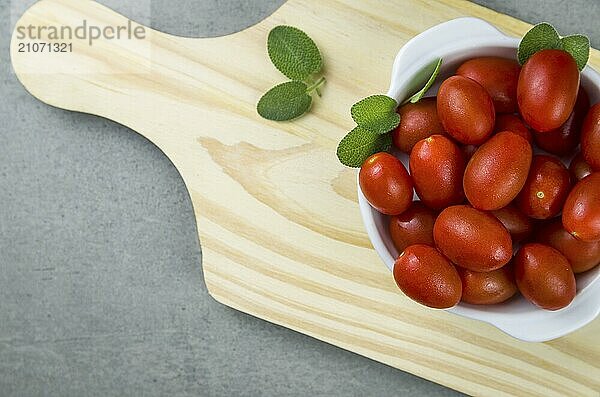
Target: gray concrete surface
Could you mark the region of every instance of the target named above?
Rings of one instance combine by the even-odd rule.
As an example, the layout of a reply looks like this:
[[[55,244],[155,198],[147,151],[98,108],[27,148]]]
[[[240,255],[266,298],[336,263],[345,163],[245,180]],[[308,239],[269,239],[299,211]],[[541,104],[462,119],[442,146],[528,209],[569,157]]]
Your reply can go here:
[[[165,156],[148,141],[124,127],[93,116],[70,113],[44,105],[27,94],[10,71],[8,45],[12,28],[11,13],[18,15],[30,1],[0,0],[0,88],[0,327],[0,396],[180,396],[365,396],[452,396],[458,393],[397,370],[233,310],[216,303],[206,292],[199,263],[201,258],[190,201],[181,178]],[[237,31],[264,18],[280,5],[283,0],[143,0],[135,2],[105,0],[101,1],[136,20],[149,22],[154,27],[171,33],[190,36],[213,36]],[[583,32],[600,44],[600,28],[597,24],[599,1],[485,1],[476,1],[533,22],[547,19],[566,33]]]

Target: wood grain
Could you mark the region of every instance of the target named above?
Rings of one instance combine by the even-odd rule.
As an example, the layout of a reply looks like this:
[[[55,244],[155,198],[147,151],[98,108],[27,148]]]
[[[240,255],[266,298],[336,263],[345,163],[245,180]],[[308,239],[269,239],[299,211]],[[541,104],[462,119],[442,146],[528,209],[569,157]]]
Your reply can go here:
[[[476,395],[561,396],[598,396],[600,392],[600,320],[570,335],[551,342],[534,344],[517,341],[488,325],[440,311],[426,309],[404,297],[395,287],[392,277],[373,251],[362,225],[356,199],[355,173],[338,164],[335,154],[336,143],[353,126],[348,111],[353,102],[369,94],[386,91],[393,58],[405,41],[427,28],[452,18],[469,15],[484,18],[509,33],[519,35],[529,29],[527,24],[467,2],[406,0],[401,2],[335,0],[311,1],[291,0],[263,22],[233,36],[207,39],[183,39],[148,29],[146,40],[100,40],[92,46],[75,39],[73,54],[18,54],[14,34],[10,52],[17,77],[34,96],[53,106],[103,116],[130,127],[155,143],[172,160],[184,179],[193,202],[203,254],[203,268],[208,289],[218,302],[456,389]],[[291,24],[304,29],[317,43],[325,57],[326,86],[309,114],[291,123],[268,122],[256,115],[255,104],[263,92],[284,78],[269,62],[264,45],[268,31],[277,24]],[[85,18],[89,25],[123,25],[127,19],[94,2],[77,0],[45,0],[33,6],[17,25],[78,25]],[[600,52],[592,51],[591,63],[600,68]]]

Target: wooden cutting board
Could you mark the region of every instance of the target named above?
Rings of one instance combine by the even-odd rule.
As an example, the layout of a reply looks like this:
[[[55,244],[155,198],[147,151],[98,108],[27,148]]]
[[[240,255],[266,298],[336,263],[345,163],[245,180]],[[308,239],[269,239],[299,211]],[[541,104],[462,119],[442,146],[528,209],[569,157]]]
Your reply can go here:
[[[335,153],[337,142],[353,125],[348,109],[357,99],[387,90],[392,61],[404,42],[428,27],[459,16],[475,16],[488,20],[509,34],[522,35],[530,25],[467,2],[407,0],[395,2],[348,0],[290,0],[266,20],[244,31],[223,38],[197,39],[180,38],[148,29],[144,40],[97,40],[91,47],[85,40],[73,39],[73,53],[18,53],[19,37],[14,33],[10,52],[17,77],[32,95],[53,106],[102,116],[126,125],[151,140],[170,158],[184,179],[192,199],[203,253],[203,268],[208,290],[218,302],[472,395],[598,396],[600,392],[600,323],[599,319],[570,335],[548,343],[522,343],[483,323],[425,308],[405,298],[396,288],[390,273],[376,255],[363,228],[356,197],[355,171],[339,165]],[[268,31],[277,24],[291,24],[304,30],[315,40],[324,55],[327,82],[309,114],[293,122],[277,123],[260,119],[254,107],[262,93],[285,78],[269,63],[265,44]],[[16,26],[79,26],[86,19],[88,26],[127,25],[126,18],[90,0],[45,0],[30,8]],[[593,50],[591,64],[600,67],[600,52]]]

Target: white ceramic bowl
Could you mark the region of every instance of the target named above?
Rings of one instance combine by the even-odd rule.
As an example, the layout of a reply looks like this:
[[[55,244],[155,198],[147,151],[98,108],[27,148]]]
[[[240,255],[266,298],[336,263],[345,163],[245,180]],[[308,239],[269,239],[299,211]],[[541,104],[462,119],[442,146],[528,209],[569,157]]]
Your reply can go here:
[[[388,95],[400,103],[407,98],[410,93],[423,86],[431,72],[436,59],[443,58],[442,69],[437,82],[426,95],[434,95],[441,81],[452,74],[463,61],[474,57],[495,55],[515,59],[519,39],[507,36],[485,21],[475,18],[459,18],[435,26],[413,38],[402,48],[395,58]],[[447,311],[463,316],[487,322],[516,338],[526,341],[539,342],[554,339],[567,334],[591,322],[600,312],[600,266],[577,277],[577,296],[569,306],[557,311],[547,311],[539,309],[527,301],[520,295],[502,304],[487,306],[472,305],[461,303]],[[370,206],[359,188],[358,193],[360,209],[365,226],[373,246],[387,267],[392,270],[396,258],[399,254],[393,245],[387,229],[388,217],[380,213]],[[581,76],[581,82],[589,94],[592,105],[600,100],[600,75],[587,65]],[[407,156],[402,154],[398,156],[408,168]]]

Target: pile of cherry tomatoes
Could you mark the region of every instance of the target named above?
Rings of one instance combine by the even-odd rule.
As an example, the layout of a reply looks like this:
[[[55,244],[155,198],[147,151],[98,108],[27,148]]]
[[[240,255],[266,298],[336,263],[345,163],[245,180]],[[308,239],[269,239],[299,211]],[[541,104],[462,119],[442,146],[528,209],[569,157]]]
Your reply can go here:
[[[555,310],[568,306],[577,294],[575,274],[588,271],[600,263],[600,103],[591,107],[587,92],[580,85],[580,74],[575,61],[569,53],[561,50],[542,50],[530,57],[522,67],[512,59],[485,57],[468,60],[441,84],[437,96],[399,107],[401,122],[393,134],[394,146],[409,155],[409,173],[397,156],[384,152],[374,154],[363,163],[359,176],[360,189],[371,205],[389,218],[389,233],[399,253],[393,272],[396,283],[405,294],[419,303],[436,308],[449,308],[461,301],[472,304],[496,304],[508,300],[519,291],[528,300],[542,309]],[[559,158],[572,158],[568,169]],[[534,154],[535,145],[548,154]],[[421,200],[413,202],[413,190]]]

